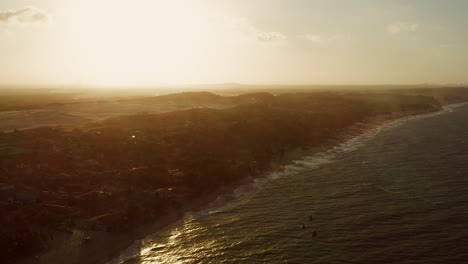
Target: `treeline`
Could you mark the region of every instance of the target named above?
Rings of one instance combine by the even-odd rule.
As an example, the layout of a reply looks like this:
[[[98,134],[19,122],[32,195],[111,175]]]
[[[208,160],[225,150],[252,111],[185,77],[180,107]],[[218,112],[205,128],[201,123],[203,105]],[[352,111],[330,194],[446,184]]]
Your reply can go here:
[[[314,94],[288,94],[276,96],[265,94],[256,96],[257,100],[253,103],[243,104],[231,109],[218,110],[212,109],[194,109],[156,115],[123,116],[107,120],[99,125],[100,136],[105,139],[99,145],[99,149],[92,149],[88,154],[94,153],[94,159],[99,159],[98,155],[102,155],[101,164],[112,159],[112,164],[127,156],[127,163],[134,167],[161,166],[168,169],[177,169],[183,171],[185,183],[194,190],[206,191],[269,168],[270,163],[281,157],[286,151],[299,147],[317,146],[336,136],[342,129],[371,117],[397,114],[401,115],[440,110],[440,104],[431,97],[419,96],[345,94],[327,93],[316,93]]]

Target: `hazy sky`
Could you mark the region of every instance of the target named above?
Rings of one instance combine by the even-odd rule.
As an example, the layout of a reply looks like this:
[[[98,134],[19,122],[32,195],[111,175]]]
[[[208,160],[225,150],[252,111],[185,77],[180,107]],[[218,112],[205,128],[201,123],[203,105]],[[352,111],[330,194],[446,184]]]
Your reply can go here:
[[[83,83],[109,85],[146,85],[166,83],[215,83],[232,82],[262,84],[401,84],[424,83],[455,83],[468,82],[468,1],[463,0],[72,0],[0,0],[0,84],[62,84]]]

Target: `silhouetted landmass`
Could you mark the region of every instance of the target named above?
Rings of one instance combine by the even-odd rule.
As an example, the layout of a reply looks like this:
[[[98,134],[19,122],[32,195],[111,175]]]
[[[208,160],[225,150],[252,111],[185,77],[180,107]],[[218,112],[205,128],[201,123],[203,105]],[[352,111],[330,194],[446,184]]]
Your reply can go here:
[[[0,95],[0,111],[12,110],[35,109],[46,105],[57,104],[70,103],[74,102],[74,98],[77,94],[70,94],[68,93],[64,94],[60,94],[43,93],[39,94],[28,94]]]
[[[408,95],[418,95],[431,96],[443,105],[464,102],[468,101],[468,88],[456,87],[449,88],[440,89],[434,88],[424,88],[417,89],[415,88],[411,89],[397,90],[393,92]]]
[[[224,109],[197,108],[158,114],[144,114],[120,116],[87,125],[86,129],[66,129],[58,127],[43,127],[0,134],[0,246],[4,251],[0,258],[2,263],[42,250],[54,232],[75,229],[97,229],[111,232],[124,231],[137,224],[153,221],[192,200],[213,192],[223,186],[235,184],[249,176],[256,176],[278,167],[284,157],[289,151],[299,148],[307,149],[335,142],[342,131],[359,122],[365,122],[377,117],[389,119],[407,115],[424,113],[441,110],[441,104],[468,101],[467,89],[446,91],[428,91],[417,92],[409,90],[385,93],[323,92],[273,95],[266,93],[259,93],[228,97],[224,97],[208,93],[190,93],[140,99],[144,101],[171,100],[183,104],[196,105],[200,103],[227,102],[236,106]]]
[[[127,115],[145,113],[160,113],[193,108],[227,108],[232,107],[238,104],[254,102],[259,94],[255,94],[244,96],[238,96],[225,97],[206,92],[191,92],[186,93],[140,98],[124,98],[114,99],[84,98],[70,94],[21,94],[0,96],[0,130],[9,131],[16,129],[25,129],[43,126],[61,126],[69,128],[73,128],[80,127],[90,122],[94,122],[107,118],[122,115]],[[1,111],[3,106],[5,111]]]

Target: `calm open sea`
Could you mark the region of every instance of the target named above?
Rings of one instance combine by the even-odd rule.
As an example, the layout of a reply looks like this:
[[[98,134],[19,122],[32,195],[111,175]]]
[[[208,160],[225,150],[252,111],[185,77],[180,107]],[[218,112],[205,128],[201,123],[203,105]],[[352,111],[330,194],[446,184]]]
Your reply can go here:
[[[368,132],[332,150],[299,160],[280,173],[274,173],[247,186],[241,186],[231,196],[237,197],[226,203],[222,203],[195,214],[177,228],[159,232],[135,243],[110,263],[448,263],[468,263],[468,105],[449,107],[443,112],[396,121]]]

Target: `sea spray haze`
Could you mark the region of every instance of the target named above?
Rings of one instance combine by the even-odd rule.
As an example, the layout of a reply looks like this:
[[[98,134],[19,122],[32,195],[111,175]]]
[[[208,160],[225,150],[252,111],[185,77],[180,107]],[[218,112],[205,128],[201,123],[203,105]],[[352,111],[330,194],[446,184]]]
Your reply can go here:
[[[468,102],[468,17],[468,1],[413,0],[409,1],[329,0],[159,0],[116,1],[112,0],[52,0],[30,1],[1,0],[0,11],[0,263],[92,263],[119,262],[142,263],[276,263],[468,263],[462,246],[467,243],[465,229],[466,106],[459,105]]]

